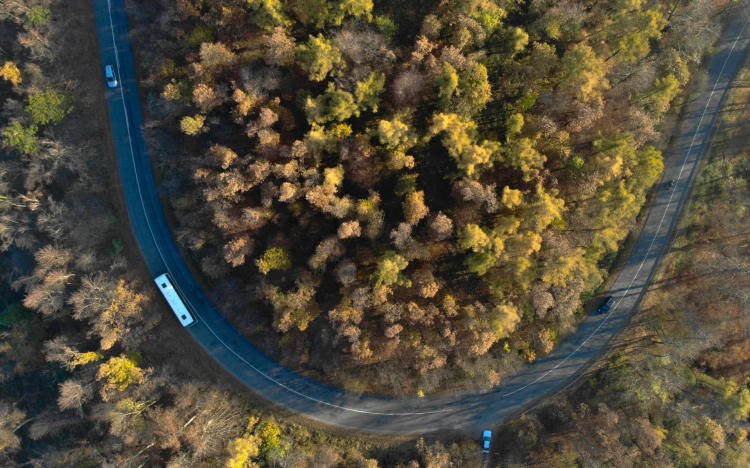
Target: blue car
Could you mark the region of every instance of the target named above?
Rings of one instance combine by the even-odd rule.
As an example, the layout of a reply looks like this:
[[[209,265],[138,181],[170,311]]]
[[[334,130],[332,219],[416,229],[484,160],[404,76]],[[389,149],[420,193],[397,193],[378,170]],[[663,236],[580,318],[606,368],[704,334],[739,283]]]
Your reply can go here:
[[[616,300],[611,296],[607,296],[598,307],[597,312],[599,314],[603,314],[608,312],[616,302]]]
[[[485,453],[489,453],[491,437],[492,435],[491,431],[487,430],[486,429],[483,433],[482,444],[482,451]]]
[[[106,65],[105,68],[105,75],[107,83],[107,84],[110,88],[114,88],[117,87],[118,83],[117,79],[115,74],[113,65]]]

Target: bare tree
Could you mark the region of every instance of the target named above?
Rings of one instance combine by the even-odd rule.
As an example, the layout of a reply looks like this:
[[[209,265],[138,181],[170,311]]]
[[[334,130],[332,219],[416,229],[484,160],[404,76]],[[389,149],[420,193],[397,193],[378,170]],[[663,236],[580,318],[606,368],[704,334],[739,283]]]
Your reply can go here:
[[[58,399],[58,406],[64,410],[72,409],[76,410],[80,417],[83,415],[83,405],[92,399],[93,393],[92,385],[82,383],[79,379],[71,378],[59,385],[60,393]]]

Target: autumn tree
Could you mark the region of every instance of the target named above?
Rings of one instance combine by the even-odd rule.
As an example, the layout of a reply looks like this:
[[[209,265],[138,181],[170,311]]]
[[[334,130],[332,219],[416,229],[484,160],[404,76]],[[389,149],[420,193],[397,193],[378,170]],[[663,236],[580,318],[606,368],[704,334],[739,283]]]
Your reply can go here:
[[[232,94],[232,99],[236,104],[236,105],[232,113],[235,118],[235,123],[242,123],[244,119],[250,112],[258,99],[253,95],[245,92],[237,87]]]
[[[284,10],[284,4],[278,0],[248,0],[249,7],[253,10],[252,21],[260,27],[265,29],[270,30],[276,27],[289,25],[291,22],[286,18]]]
[[[216,95],[214,88],[205,84],[198,84],[193,90],[193,102],[197,105],[201,112],[206,113],[215,107],[221,104],[222,100]]]
[[[352,137],[351,144],[343,148],[341,155],[341,159],[343,160],[347,178],[360,185],[367,188],[371,187],[378,179],[378,175],[375,166],[375,158],[376,148],[371,144],[369,137],[362,134],[357,134]]]
[[[357,116],[361,112],[367,109],[377,112],[381,101],[380,95],[385,91],[385,75],[381,72],[373,72],[364,80],[356,83],[354,95],[358,107]]]
[[[547,158],[536,150],[531,140],[527,138],[521,138],[511,142],[504,149],[504,161],[510,166],[521,171],[524,174],[523,179],[528,182],[535,169],[541,169],[546,161]]]
[[[406,221],[410,224],[415,225],[429,213],[429,208],[425,205],[424,198],[424,191],[415,191],[406,195],[406,199],[403,203],[404,214]]]
[[[97,375],[97,380],[105,382],[100,390],[103,401],[107,401],[112,395],[113,391],[121,392],[127,389],[131,385],[143,384],[151,370],[149,369],[141,369],[140,366],[142,359],[139,353],[135,352],[131,352],[116,357],[112,357],[105,363],[100,366]]]
[[[280,26],[276,26],[266,38],[265,45],[266,48],[264,58],[268,64],[278,66],[287,66],[294,60],[296,43],[293,37],[289,36],[286,30]]]
[[[565,200],[557,197],[560,193],[556,189],[544,190],[542,186],[538,185],[532,200],[523,208],[527,217],[523,223],[528,226],[532,232],[540,233],[555,220],[562,218],[564,210]]]
[[[662,78],[657,79],[654,84],[653,89],[643,98],[647,104],[655,113],[659,114],[667,112],[669,110],[671,102],[679,92],[680,88],[680,84],[677,78],[674,75],[670,74]]]
[[[206,117],[202,115],[198,114],[193,117],[187,116],[183,117],[180,123],[180,128],[182,131],[184,133],[191,136],[195,136],[203,132],[207,131],[207,127],[205,127],[205,123]]]
[[[475,224],[468,224],[458,233],[459,241],[459,248],[462,250],[467,250],[471,252],[466,259],[466,265],[469,270],[481,276],[487,273],[489,269],[494,266],[505,248],[504,239],[496,232],[479,226]]]
[[[355,220],[355,221],[344,222],[340,226],[338,230],[338,235],[340,239],[345,239],[349,238],[358,237],[361,235],[361,228],[359,222]]]
[[[75,275],[71,270],[71,264],[73,259],[71,251],[60,246],[48,245],[35,252],[34,257],[37,263],[31,275],[17,280],[13,285],[17,288],[24,288],[27,293],[23,301],[25,306],[38,311],[47,316],[52,316],[60,312],[64,307],[69,291],[69,287]]]
[[[71,378],[60,384],[59,389],[58,405],[64,410],[72,409],[77,411],[79,415],[83,415],[83,406],[93,398],[93,386],[73,378]]]
[[[470,224],[461,230],[459,237],[459,244],[462,249],[467,250],[471,250],[475,252],[480,252],[492,247],[492,240],[485,230],[484,230],[479,226],[475,224]]]
[[[71,370],[83,365],[98,361],[104,358],[104,354],[99,351],[79,352],[75,347],[76,345],[68,338],[64,336],[58,336],[44,344],[45,357],[48,362],[53,362],[58,363]]]
[[[453,223],[451,219],[440,211],[433,219],[430,223],[430,231],[433,237],[437,240],[444,240],[452,234],[453,228]]]
[[[10,82],[15,86],[22,82],[22,76],[21,72],[18,67],[14,62],[10,61],[6,61],[0,69],[0,77]]]
[[[228,446],[229,458],[226,463],[226,468],[241,468],[258,466],[251,460],[259,455],[260,451],[260,438],[252,434],[246,434],[241,437],[232,440]]]
[[[339,282],[345,286],[351,285],[356,281],[357,277],[357,267],[353,262],[344,260],[340,263],[336,269],[336,274]]]
[[[24,421],[26,414],[6,402],[0,402],[0,453],[8,453],[19,449],[21,445],[21,439],[16,435],[16,431]]]
[[[35,124],[25,128],[19,121],[15,121],[3,130],[3,143],[8,146],[18,151],[23,154],[30,154],[39,152],[41,148],[37,135],[38,128]]]
[[[402,71],[395,76],[391,85],[391,93],[397,105],[415,104],[419,99],[423,93],[427,80],[423,74],[416,70],[410,69]]]
[[[379,120],[376,134],[381,142],[388,150],[388,160],[385,162],[388,169],[396,171],[405,168],[413,168],[415,163],[413,156],[406,154],[406,151],[413,147],[416,142],[416,138],[409,126],[400,119],[398,118],[391,120]]]
[[[308,120],[312,123],[322,124],[331,121],[336,121],[341,122],[348,119],[353,115],[359,111],[354,97],[351,93],[337,89],[333,83],[329,83],[326,93],[316,98],[307,98],[305,109]]]
[[[566,52],[561,60],[558,79],[560,87],[570,92],[582,101],[587,102],[600,99],[602,91],[610,87],[606,75],[606,65],[604,60],[599,58],[591,47],[583,43],[579,43]]]
[[[299,21],[305,24],[313,25],[317,28],[322,29],[329,20],[331,16],[331,10],[334,5],[330,2],[323,0],[300,0],[294,2],[291,7]]]
[[[630,2],[622,2],[619,10],[613,14],[606,29],[607,41],[613,51],[612,55],[624,62],[633,62],[648,54],[650,50],[650,41],[660,38],[666,22],[658,11],[647,9],[641,0]]]
[[[501,203],[507,208],[511,209],[520,206],[523,202],[523,192],[519,190],[510,188],[511,187],[507,186],[503,189],[503,194],[501,199]]]
[[[25,103],[25,109],[34,124],[43,125],[51,124],[56,125],[60,123],[73,109],[73,99],[72,95],[59,93],[52,91],[48,91],[43,93],[37,93],[29,95]]]
[[[432,298],[438,293],[440,286],[431,271],[427,270],[417,270],[412,276],[414,285],[417,287],[419,296],[426,298]]]
[[[518,309],[512,304],[507,303],[496,306],[492,311],[490,317],[491,328],[495,335],[495,339],[499,340],[508,336],[513,332],[521,320]]]
[[[341,0],[335,8],[332,17],[334,24],[338,25],[342,24],[344,18],[348,16],[352,16],[365,21],[369,21],[373,18],[371,13],[373,6],[373,0]]]
[[[336,74],[339,69],[344,67],[345,64],[341,56],[339,49],[329,40],[325,38],[321,33],[316,36],[309,36],[308,43],[300,44],[297,48],[297,52],[298,62],[308,73],[311,80],[316,81],[321,81],[326,78],[329,74]]]
[[[459,81],[459,75],[455,68],[449,62],[443,62],[442,67],[442,73],[435,77],[435,84],[438,89],[438,96],[442,102],[443,108],[449,108],[452,98],[458,89]]]
[[[457,161],[458,167],[468,177],[477,177],[480,170],[490,164],[492,156],[500,150],[500,143],[486,140],[480,144],[476,144],[478,133],[475,122],[464,119],[456,114],[448,114],[438,113],[433,116],[432,124],[429,129],[428,137],[442,133],[443,135],[442,141],[451,156]]]
[[[352,129],[349,125],[341,123],[341,124],[328,125],[327,127],[317,124],[312,124],[309,132],[305,135],[304,142],[310,154],[318,156],[323,152],[334,152],[337,148],[348,136],[352,134]]]
[[[201,65],[207,70],[212,71],[216,71],[233,64],[237,58],[223,43],[203,43],[200,48],[200,52]]]
[[[482,64],[473,60],[468,60],[466,66],[459,74],[456,109],[461,115],[472,115],[482,110],[491,98],[491,88],[487,68]]]
[[[184,100],[189,98],[189,87],[188,83],[184,81],[178,82],[174,79],[171,82],[166,84],[161,94],[161,97],[169,101],[175,101]]]
[[[391,231],[390,236],[395,246],[399,249],[403,249],[413,243],[415,241],[412,237],[413,226],[408,223],[400,223],[396,228]]]
[[[286,249],[279,247],[271,247],[265,251],[261,258],[257,259],[255,262],[261,273],[266,274],[273,270],[288,270],[292,266],[289,254]]]
[[[233,151],[229,148],[219,145],[212,145],[206,155],[219,166],[223,169],[227,169],[238,159],[238,155]]]
[[[398,118],[390,121],[386,120],[381,120],[378,122],[377,135],[383,145],[390,149],[406,151],[416,143],[416,138],[410,130],[409,126]]]
[[[569,279],[576,277],[587,277],[589,273],[589,267],[588,263],[584,257],[586,253],[584,249],[580,248],[568,253],[562,253],[546,262],[544,266],[544,272],[541,277],[543,281],[550,284],[566,286]]]
[[[370,278],[375,286],[390,286],[394,284],[406,287],[410,287],[411,281],[401,272],[408,266],[408,262],[404,258],[392,251],[387,251],[378,263],[377,268]]]
[[[507,138],[511,138],[515,135],[521,132],[524,125],[524,119],[522,114],[517,113],[510,116],[507,121],[506,126],[506,134]]]
[[[247,236],[241,236],[232,240],[225,246],[223,251],[225,260],[233,267],[239,266],[245,263],[245,258],[251,254],[253,250],[254,244],[253,240]]]
[[[91,324],[91,333],[99,336],[101,340],[101,349],[105,350],[110,349],[116,342],[122,342],[127,348],[132,349],[138,344],[143,337],[144,333],[154,325],[154,321],[143,316],[143,307],[147,301],[146,296],[135,291],[122,279],[115,283],[100,275],[83,279],[80,287],[77,292],[72,295],[69,301],[74,307],[74,318],[81,320],[88,320]]]

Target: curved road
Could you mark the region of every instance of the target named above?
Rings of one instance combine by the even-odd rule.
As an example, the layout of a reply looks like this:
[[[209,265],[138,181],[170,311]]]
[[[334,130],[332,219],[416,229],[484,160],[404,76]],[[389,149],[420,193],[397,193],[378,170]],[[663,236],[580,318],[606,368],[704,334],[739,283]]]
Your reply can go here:
[[[723,101],[750,45],[747,29],[741,21],[735,21],[721,40],[710,64],[708,89],[696,99],[684,124],[680,140],[669,150],[685,156],[671,158],[663,180],[678,180],[674,190],[666,190],[663,183],[657,194],[642,233],[624,267],[609,292],[618,300],[607,315],[592,315],[585,320],[577,331],[545,358],[526,366],[515,375],[504,379],[501,386],[486,392],[468,391],[422,398],[396,398],[353,394],[294,373],[270,358],[239,333],[222,315],[196,282],[181,257],[163,213],[147,151],[123,0],[94,0],[102,67],[114,63],[121,85],[106,92],[119,169],[131,225],[142,254],[153,277],[168,271],[198,316],[198,323],[188,329],[194,338],[216,361],[253,391],[287,409],[329,424],[369,432],[392,433],[421,433],[462,428],[475,431],[497,424],[510,415],[551,394],[574,376],[602,352],[625,323],[647,287],[667,244]]]

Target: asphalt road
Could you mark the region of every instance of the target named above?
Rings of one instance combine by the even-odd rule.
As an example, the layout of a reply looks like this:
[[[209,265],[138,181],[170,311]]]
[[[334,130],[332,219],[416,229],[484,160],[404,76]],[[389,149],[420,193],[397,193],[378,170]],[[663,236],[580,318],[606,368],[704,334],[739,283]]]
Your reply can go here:
[[[592,315],[583,322],[577,332],[562,343],[548,356],[525,367],[514,376],[504,379],[500,387],[485,392],[468,391],[422,398],[393,398],[349,393],[294,373],[271,359],[238,332],[223,316],[195,281],[180,254],[163,213],[145,142],[138,92],[123,0],[94,0],[102,66],[114,64],[121,84],[116,89],[107,89],[107,98],[119,168],[132,229],[143,256],[153,276],[168,272],[198,315],[198,323],[188,329],[196,341],[221,365],[254,392],[287,409],[329,424],[369,432],[392,433],[417,433],[464,428],[476,432],[499,423],[508,416],[553,394],[601,353],[624,325],[648,285],[663,254],[723,101],[750,45],[748,30],[740,20],[735,21],[721,40],[709,67],[708,89],[693,102],[679,141],[670,149],[681,156],[672,158],[643,230],[627,262],[609,292],[618,300],[607,315]],[[678,180],[673,190],[665,190],[666,181]]]

